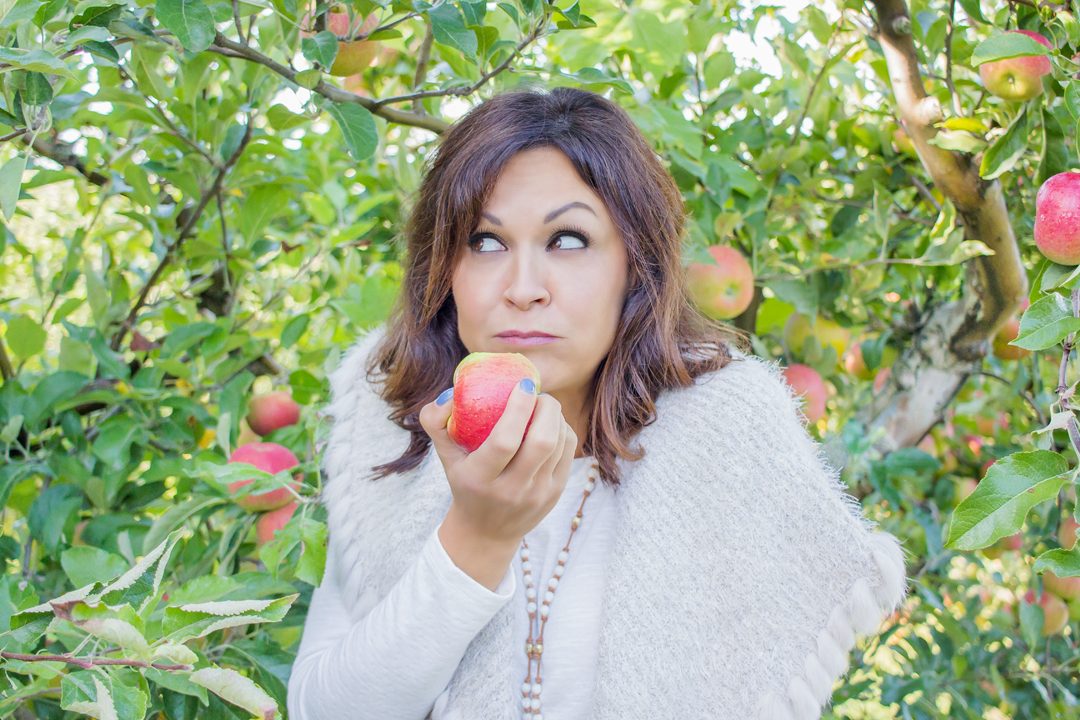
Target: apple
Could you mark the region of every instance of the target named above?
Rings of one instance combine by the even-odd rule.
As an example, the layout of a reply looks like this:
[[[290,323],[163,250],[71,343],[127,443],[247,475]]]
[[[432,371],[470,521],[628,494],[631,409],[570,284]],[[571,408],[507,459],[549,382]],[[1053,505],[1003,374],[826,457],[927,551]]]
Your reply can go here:
[[[991,559],[995,559],[1000,558],[1006,551],[1017,551],[1023,549],[1023,533],[1019,532],[1014,535],[999,539],[996,543],[981,549],[984,556]]]
[[[1075,521],[1072,516],[1063,516],[1060,522],[1058,532],[1058,539],[1062,548],[1069,550],[1073,548],[1076,542],[1077,533],[1077,529],[1080,528],[1080,524]]]
[[[279,444],[270,442],[252,442],[239,447],[229,456],[228,463],[248,463],[263,471],[273,474],[299,465],[299,461],[289,449]],[[250,511],[263,511],[276,509],[284,505],[295,497],[286,486],[264,492],[236,498],[237,504]],[[254,482],[254,478],[237,480],[229,484],[229,490],[235,494],[240,488]],[[298,476],[290,485],[296,490],[300,490],[301,484]]]
[[[862,341],[856,341],[846,350],[841,360],[846,371],[850,374],[862,380],[870,380],[876,374],[868,368],[862,353]],[[891,346],[886,346],[883,350],[878,368],[891,364],[895,358],[896,352]]]
[[[795,363],[784,368],[783,373],[789,385],[795,390],[798,395],[804,396],[805,403],[802,409],[810,423],[816,423],[825,413],[826,408],[827,388],[820,374],[812,368],[803,364]]]
[[[1051,72],[1052,68],[1048,57],[1039,55],[1027,55],[984,63],[979,66],[979,73],[984,85],[989,92],[1006,100],[1025,101],[1038,96],[1043,92],[1042,78]],[[1037,32],[1026,30],[1007,31],[1026,35],[1049,48],[1054,48],[1049,40]]]
[[[1080,600],[1068,601],[1067,604],[1069,611],[1069,621],[1080,621]]]
[[[452,440],[469,452],[475,451],[487,438],[504,411],[510,396],[523,378],[531,378],[535,384],[537,394],[541,389],[540,373],[528,357],[519,353],[473,352],[460,361],[453,374],[453,392],[451,412],[448,422],[447,431]],[[526,434],[531,423],[531,418],[525,429]]]
[[[1077,221],[1080,216],[1080,172],[1069,171],[1053,175],[1041,185],[1036,196],[1036,210],[1034,228],[1034,238],[1036,246],[1041,253],[1053,262],[1066,265],[1080,265],[1080,225]]]
[[[1044,615],[1044,624],[1041,636],[1046,637],[1060,632],[1067,626],[1069,619],[1069,609],[1064,600],[1051,593],[1043,592],[1037,603],[1042,607]],[[1036,603],[1034,591],[1029,589],[1024,596],[1025,603],[1032,604]]]
[[[249,411],[246,420],[251,429],[260,436],[264,436],[277,429],[294,424],[300,419],[300,407],[292,398],[289,392],[283,389],[254,397],[249,404]]]
[[[1043,573],[1044,588],[1050,592],[1065,600],[1076,600],[1080,599],[1080,576],[1076,577],[1060,577],[1051,571],[1046,569]]]
[[[358,35],[365,36],[371,33],[378,25],[379,19],[377,13],[370,13],[359,28],[353,29],[355,25],[351,11],[345,5],[339,5],[330,9],[325,16],[325,29],[338,37],[338,52],[331,66],[327,71],[330,75],[343,77],[353,75],[362,71],[370,65],[379,49],[380,43],[376,41],[362,40],[352,40]],[[314,34],[313,29],[314,22],[309,13],[305,15],[301,22],[301,37],[310,37]]]
[[[1000,327],[993,339],[993,354],[1000,359],[1007,360],[1018,360],[1030,355],[1032,351],[1008,344],[1018,336],[1020,325],[1020,318],[1014,315]],[[1020,305],[1020,312],[1026,311],[1030,304],[1029,298],[1024,298]]]
[[[707,250],[714,262],[710,263],[689,263],[686,269],[687,285],[690,295],[702,313],[713,319],[724,320],[735,318],[746,310],[752,302],[754,293],[754,275],[748,262],[738,250],[730,246],[712,245]]]
[[[794,312],[787,320],[784,330],[784,338],[787,348],[792,352],[801,353],[808,338],[812,335],[816,337],[822,347],[831,346],[835,350],[838,360],[842,358],[850,342],[850,332],[839,324],[824,317],[818,316],[813,325],[807,316]]]
[[[277,532],[285,526],[298,508],[298,502],[292,501],[278,508],[261,514],[256,522],[256,531],[257,545],[261,546],[270,541]]]

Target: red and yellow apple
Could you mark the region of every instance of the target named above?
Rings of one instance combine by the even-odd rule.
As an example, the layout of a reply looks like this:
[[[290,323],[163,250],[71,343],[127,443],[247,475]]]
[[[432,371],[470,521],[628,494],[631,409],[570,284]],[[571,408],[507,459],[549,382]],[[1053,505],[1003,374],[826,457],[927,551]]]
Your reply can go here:
[[[1043,609],[1044,621],[1042,636],[1046,637],[1060,632],[1067,626],[1069,619],[1069,609],[1065,601],[1053,594],[1044,591],[1038,600],[1038,604]],[[1028,590],[1023,598],[1029,604],[1036,604],[1034,590]]]
[[[979,73],[984,85],[989,92],[1006,100],[1025,101],[1038,96],[1043,92],[1042,78],[1053,70],[1048,57],[1041,55],[1026,55],[984,63],[979,66]],[[1026,30],[1012,30],[1008,32],[1024,34],[1049,48],[1054,48],[1049,40],[1037,32]]]
[[[300,407],[292,398],[290,393],[283,389],[254,397],[249,404],[249,410],[246,420],[251,429],[260,436],[264,436],[277,429],[294,424],[300,419]]]
[[[1066,265],[1080,265],[1080,172],[1070,171],[1053,175],[1041,185],[1036,196],[1036,208],[1034,228],[1034,238],[1036,246],[1041,253],[1053,262]]]
[[[369,66],[378,51],[380,43],[376,41],[351,39],[358,35],[365,36],[371,33],[379,24],[378,13],[372,12],[365,19],[358,29],[351,9],[344,5],[339,5],[330,9],[325,16],[325,29],[338,37],[338,49],[336,57],[327,72],[334,76],[349,76],[360,72]],[[314,22],[309,12],[301,21],[301,37],[309,37],[314,34]]]
[[[791,352],[802,354],[806,342],[811,335],[815,336],[822,347],[828,346],[834,349],[839,363],[850,343],[850,332],[836,322],[821,316],[817,317],[813,325],[807,316],[794,312],[787,320],[784,330],[784,339],[787,347]]]
[[[862,380],[871,380],[875,375],[875,371],[871,371],[865,361],[862,351],[862,341],[856,341],[846,350],[841,360],[846,372]],[[896,352],[891,346],[886,346],[883,350],[878,369],[889,365],[895,360]]]
[[[794,363],[784,368],[783,373],[789,385],[795,390],[796,394],[805,397],[805,403],[802,410],[810,423],[815,423],[824,416],[826,408],[827,386],[819,373],[808,365]]]
[[[1058,539],[1061,547],[1067,550],[1071,550],[1075,546],[1077,535],[1077,530],[1080,526],[1071,515],[1067,515],[1061,518],[1058,531]]]
[[[257,545],[262,546],[271,540],[275,534],[285,526],[298,508],[298,502],[292,501],[276,509],[261,513],[256,523],[256,531]]]
[[[472,452],[482,445],[489,435],[505,409],[511,394],[523,378],[531,378],[535,384],[537,393],[541,392],[541,378],[538,370],[528,357],[519,353],[474,352],[465,357],[455,369],[453,377],[453,392],[451,412],[447,428],[450,438],[467,451]],[[531,424],[531,417],[525,432]]]
[[[754,295],[754,276],[749,263],[738,250],[730,246],[713,245],[707,249],[714,263],[689,263],[686,268],[686,274],[688,290],[693,300],[702,313],[713,319],[726,320],[734,318],[744,312],[751,303]]]
[[[279,444],[270,442],[252,442],[239,447],[229,456],[228,463],[247,463],[265,472],[273,474],[300,465],[299,460],[289,449]],[[284,505],[295,497],[286,486],[259,493],[255,493],[236,498],[237,504],[250,511],[264,511],[276,509]],[[229,490],[235,494],[243,487],[254,482],[255,478],[237,480],[229,484]],[[290,482],[291,487],[298,491],[301,485],[298,472],[294,481]]]

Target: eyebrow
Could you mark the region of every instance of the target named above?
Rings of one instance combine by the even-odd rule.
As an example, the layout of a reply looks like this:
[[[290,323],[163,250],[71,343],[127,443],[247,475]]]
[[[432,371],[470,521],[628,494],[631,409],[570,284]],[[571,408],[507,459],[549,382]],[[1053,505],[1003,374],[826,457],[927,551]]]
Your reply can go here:
[[[596,215],[596,213],[590,206],[583,202],[578,201],[574,201],[563,206],[551,212],[544,218],[544,222],[549,223],[562,213],[576,207],[582,208]],[[495,224],[501,226],[502,224],[499,219],[487,212],[481,212],[482,216],[486,218]]]

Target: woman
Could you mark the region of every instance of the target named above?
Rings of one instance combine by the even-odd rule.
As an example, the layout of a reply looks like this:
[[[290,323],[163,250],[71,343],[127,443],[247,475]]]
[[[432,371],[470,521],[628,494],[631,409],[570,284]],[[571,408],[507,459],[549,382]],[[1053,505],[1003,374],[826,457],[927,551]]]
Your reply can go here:
[[[611,101],[580,89],[506,91],[480,104],[448,130],[427,170],[406,231],[408,246],[403,294],[390,319],[352,346],[331,376],[333,425],[325,458],[329,545],[326,574],[312,601],[288,688],[291,719],[470,720],[489,719],[817,718],[846,667],[856,634],[872,634],[906,597],[903,551],[895,537],[875,530],[805,430],[799,407],[777,366],[734,346],[740,337],[701,317],[689,302],[680,266],[684,215],[677,186],[626,113]],[[522,352],[538,367],[542,386],[515,389],[488,440],[468,454],[447,436],[454,368],[469,352]],[[551,335],[531,342],[506,335],[515,332]]]

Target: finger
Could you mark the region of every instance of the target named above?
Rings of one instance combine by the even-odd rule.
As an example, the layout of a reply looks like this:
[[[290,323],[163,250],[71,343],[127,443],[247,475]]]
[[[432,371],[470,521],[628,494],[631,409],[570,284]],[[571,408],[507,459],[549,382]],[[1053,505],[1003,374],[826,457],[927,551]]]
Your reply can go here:
[[[537,476],[537,471],[559,447],[562,433],[563,418],[559,402],[550,395],[540,394],[532,419],[527,425],[524,438],[518,452],[507,466],[505,471],[527,479],[529,486]]]
[[[483,476],[493,478],[503,473],[517,453],[522,443],[526,427],[534,416],[538,406],[538,396],[535,392],[522,388],[519,382],[510,392],[503,412],[487,438],[470,456],[470,462],[474,462]]]
[[[435,399],[421,408],[419,419],[421,426],[431,439],[437,453],[444,462],[453,462],[464,458],[468,453],[449,436],[448,425],[452,410],[452,395],[453,387],[446,390]],[[437,403],[440,399],[445,401],[441,404]]]
[[[567,423],[566,427],[567,441],[552,473],[552,482],[562,483],[565,484],[565,479],[568,477],[571,464],[575,456],[578,443],[578,439],[576,434]]]
[[[547,459],[540,465],[534,478],[533,486],[537,492],[551,494],[554,473],[558,464],[565,455],[571,442],[569,426],[564,421],[560,423],[559,442]],[[552,502],[557,501],[559,494],[555,493]]]

